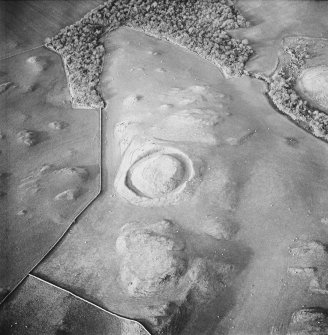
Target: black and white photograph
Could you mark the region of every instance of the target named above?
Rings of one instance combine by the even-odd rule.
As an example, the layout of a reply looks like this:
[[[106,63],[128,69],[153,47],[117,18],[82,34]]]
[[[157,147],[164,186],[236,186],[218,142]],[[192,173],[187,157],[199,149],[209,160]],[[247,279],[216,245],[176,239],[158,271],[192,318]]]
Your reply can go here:
[[[0,0],[0,335],[328,335],[328,0]]]

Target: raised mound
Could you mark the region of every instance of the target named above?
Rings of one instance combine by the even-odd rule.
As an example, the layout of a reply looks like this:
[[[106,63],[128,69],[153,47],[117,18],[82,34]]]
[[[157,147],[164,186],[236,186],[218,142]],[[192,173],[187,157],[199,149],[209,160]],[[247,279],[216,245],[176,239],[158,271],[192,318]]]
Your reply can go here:
[[[122,255],[121,276],[121,280],[123,285],[131,296],[145,296],[154,294],[173,286],[174,287],[181,276],[186,272],[187,262],[183,250],[185,247],[184,241],[174,233],[175,226],[169,221],[164,220],[153,224],[149,224],[131,223],[124,226],[121,234],[117,240],[116,245],[117,252]]]
[[[328,312],[326,309],[318,308],[308,308],[304,309],[301,309],[293,313],[288,329],[287,335],[323,335],[328,333]]]
[[[138,194],[152,198],[160,197],[169,193],[178,187],[182,182],[185,172],[183,164],[180,160],[171,155],[166,155],[157,154],[143,159],[137,162],[130,170],[127,177],[129,187],[133,189]]]
[[[303,71],[298,80],[298,86],[302,94],[317,107],[322,109],[328,111],[328,66],[320,66],[316,67],[309,68]]]
[[[122,162],[115,181],[115,186],[120,196],[121,196],[133,204],[146,207],[151,206],[160,206],[174,204],[181,199],[186,197],[192,193],[192,189],[196,186],[195,182],[191,183],[195,178],[195,172],[192,160],[186,154],[179,150],[172,147],[167,147],[157,146],[150,142],[143,143],[133,142],[125,152]]]

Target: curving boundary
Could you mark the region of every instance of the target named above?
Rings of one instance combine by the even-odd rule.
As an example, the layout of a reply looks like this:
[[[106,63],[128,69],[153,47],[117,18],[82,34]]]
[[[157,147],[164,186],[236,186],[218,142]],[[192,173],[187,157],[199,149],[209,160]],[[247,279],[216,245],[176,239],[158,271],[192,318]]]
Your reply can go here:
[[[98,108],[104,106],[99,85],[105,51],[101,38],[104,33],[109,33],[122,26],[126,26],[140,30],[155,37],[165,39],[189,50],[208,60],[220,68],[226,77],[242,76],[245,64],[254,51],[248,44],[248,40],[240,40],[232,38],[226,31],[233,29],[249,27],[249,23],[236,9],[232,0],[133,0],[109,0],[86,15],[76,23],[61,30],[55,37],[46,39],[46,47],[60,54],[63,60],[69,85],[73,107],[80,108]]]

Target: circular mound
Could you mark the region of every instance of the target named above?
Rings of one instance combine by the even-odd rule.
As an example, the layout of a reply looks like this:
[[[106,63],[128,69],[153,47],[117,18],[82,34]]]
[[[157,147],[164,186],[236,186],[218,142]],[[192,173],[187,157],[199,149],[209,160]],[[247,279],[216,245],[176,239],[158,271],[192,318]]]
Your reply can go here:
[[[46,69],[47,65],[44,59],[39,58],[41,57],[31,56],[33,57],[29,57],[26,61],[30,66],[31,70],[36,73],[39,73]]]
[[[155,145],[151,141],[141,143],[133,142],[126,150],[115,180],[115,187],[119,195],[135,205],[147,207],[154,206],[162,206],[176,204],[181,198],[185,200],[190,197],[199,182],[198,176],[195,171],[193,162],[190,157],[178,149],[173,147],[167,147]]]
[[[328,110],[328,66],[319,66],[315,67],[309,68],[303,71],[298,80],[298,86],[302,94],[311,101],[319,108],[326,110]]]
[[[134,105],[138,102],[143,98],[141,95],[131,95],[127,97],[123,100],[123,105],[127,107],[130,107]]]
[[[18,142],[25,144],[27,146],[32,146],[38,143],[38,133],[34,131],[28,130],[22,130],[17,134],[17,138]]]
[[[177,158],[168,154],[155,154],[139,160],[131,167],[127,176],[127,184],[137,194],[150,198],[158,198],[167,195],[178,187],[183,181],[185,173],[185,168],[183,163]]]
[[[184,252],[185,244],[181,238],[176,232],[177,228],[169,221],[164,220],[153,224],[146,222],[142,224],[138,223],[128,224],[122,228],[122,231],[116,242],[116,249],[122,258],[120,274],[122,283],[130,295],[135,296],[145,296],[154,294],[168,289],[175,286],[181,277],[187,271],[187,259]]]

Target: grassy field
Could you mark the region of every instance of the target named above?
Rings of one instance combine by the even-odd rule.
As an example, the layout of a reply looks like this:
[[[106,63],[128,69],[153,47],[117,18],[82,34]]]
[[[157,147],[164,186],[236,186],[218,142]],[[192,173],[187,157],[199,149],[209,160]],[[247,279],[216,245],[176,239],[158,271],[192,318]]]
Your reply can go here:
[[[93,8],[105,1],[99,0],[84,0],[80,1],[74,0],[62,0],[58,1],[48,0],[40,0],[36,1],[0,1],[0,58],[6,57],[34,48],[43,44],[45,38],[56,34],[59,30],[67,25],[72,24]]]

